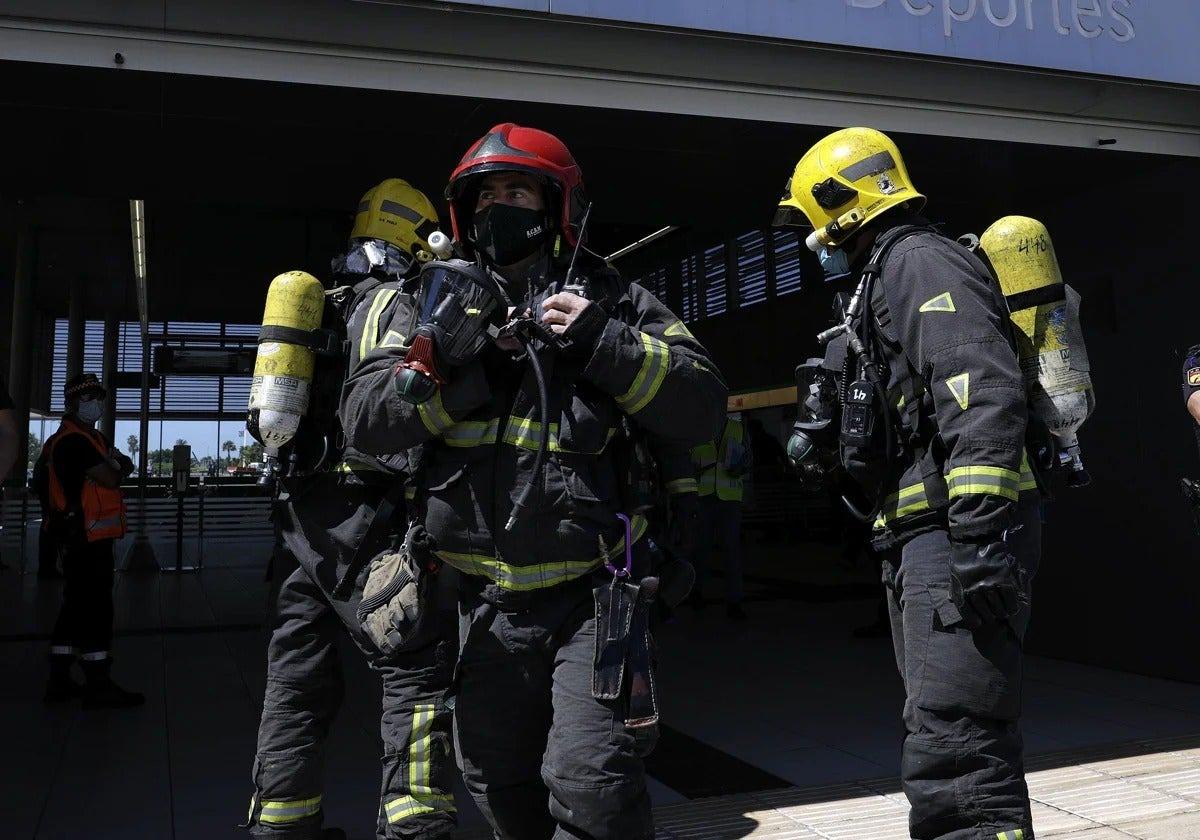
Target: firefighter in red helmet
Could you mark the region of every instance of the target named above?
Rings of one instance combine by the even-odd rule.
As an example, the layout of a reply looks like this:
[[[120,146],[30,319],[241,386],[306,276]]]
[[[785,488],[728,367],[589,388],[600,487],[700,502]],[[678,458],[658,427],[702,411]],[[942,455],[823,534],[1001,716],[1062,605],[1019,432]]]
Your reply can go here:
[[[726,387],[704,348],[662,303],[581,248],[588,205],[580,167],[562,141],[543,131],[503,123],[472,146],[452,175],[447,193],[453,231],[460,247],[495,275],[514,313],[529,313],[559,337],[535,350],[541,359],[549,414],[538,416],[538,383],[529,363],[494,343],[446,372],[433,397],[416,405],[397,397],[406,346],[380,347],[363,359],[343,391],[342,420],[351,444],[368,452],[414,449],[415,515],[435,541],[437,557],[461,571],[459,685],[455,709],[459,756],[467,786],[499,838],[585,837],[637,840],[654,836],[642,758],[654,742],[657,713],[645,616],[658,582],[650,574],[655,549],[619,475],[633,435],[644,435],[655,447],[683,449],[712,438],[724,414]],[[389,329],[411,337],[421,314],[398,311]],[[543,423],[549,423],[549,450],[541,474],[534,471]],[[522,489],[532,483],[537,492],[518,517]]]

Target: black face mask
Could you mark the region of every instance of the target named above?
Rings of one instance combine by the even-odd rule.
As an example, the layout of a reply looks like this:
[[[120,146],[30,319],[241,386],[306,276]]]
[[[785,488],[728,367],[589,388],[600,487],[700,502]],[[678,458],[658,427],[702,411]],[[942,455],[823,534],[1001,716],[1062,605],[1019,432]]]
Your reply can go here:
[[[548,239],[549,231],[544,211],[494,203],[474,215],[475,245],[495,265],[501,267],[513,265],[537,252]]]

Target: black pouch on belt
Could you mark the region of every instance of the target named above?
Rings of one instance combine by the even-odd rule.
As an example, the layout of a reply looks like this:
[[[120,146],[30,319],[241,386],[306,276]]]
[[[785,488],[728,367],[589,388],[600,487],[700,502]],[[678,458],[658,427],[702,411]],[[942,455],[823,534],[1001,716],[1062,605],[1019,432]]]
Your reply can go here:
[[[616,576],[611,580],[595,588],[596,630],[592,693],[596,699],[609,701],[626,699],[625,725],[634,731],[635,738],[643,738],[652,745],[658,721],[658,708],[650,625],[651,611],[659,585],[658,578],[644,577],[639,586]]]

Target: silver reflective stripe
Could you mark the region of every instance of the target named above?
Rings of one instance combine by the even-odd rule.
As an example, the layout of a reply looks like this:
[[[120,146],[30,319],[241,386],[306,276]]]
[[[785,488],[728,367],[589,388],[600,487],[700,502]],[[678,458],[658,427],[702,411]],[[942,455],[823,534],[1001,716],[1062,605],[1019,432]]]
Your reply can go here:
[[[50,655],[55,656],[72,656],[76,655],[78,651],[76,647],[72,646],[56,645],[52,645],[50,649]]]
[[[84,661],[103,661],[109,658],[109,651],[93,651],[81,654],[80,659]]]
[[[404,205],[394,201],[385,199],[381,202],[380,211],[401,217],[414,224],[414,225],[420,222],[422,218],[418,212]]]
[[[322,797],[319,795],[308,799],[276,801],[263,800],[259,817],[259,821],[263,823],[282,823],[293,822],[319,813]]]
[[[854,182],[864,177],[881,173],[897,167],[890,151],[881,151],[842,170],[839,175],[848,181]]]

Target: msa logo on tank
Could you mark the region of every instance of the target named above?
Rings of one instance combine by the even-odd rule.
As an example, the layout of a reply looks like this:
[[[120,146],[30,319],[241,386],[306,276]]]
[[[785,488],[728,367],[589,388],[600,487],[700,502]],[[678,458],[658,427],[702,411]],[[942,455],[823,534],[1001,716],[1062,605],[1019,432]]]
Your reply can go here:
[[[1187,374],[1188,386],[1200,386],[1200,367],[1198,367],[1189,369]]]
[[[1133,18],[1132,0],[844,0],[846,6],[862,9],[873,9],[898,6],[914,17],[924,17],[939,12],[932,20],[941,20],[944,37],[951,38],[959,27],[988,24],[999,29],[1022,28],[1030,32],[1041,31],[1050,26],[1059,36],[1091,39],[1106,36],[1119,43],[1131,41],[1137,36]]]

